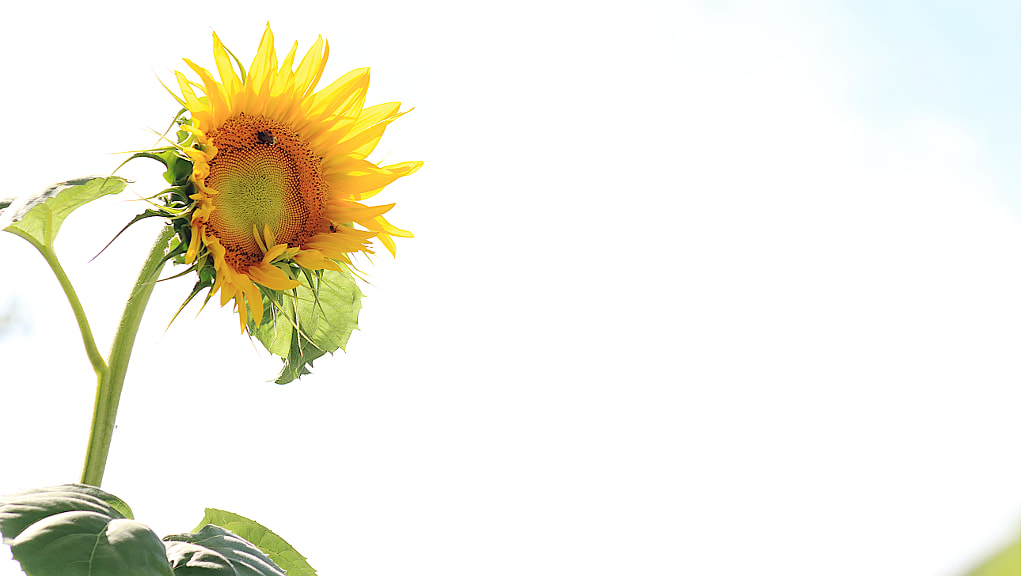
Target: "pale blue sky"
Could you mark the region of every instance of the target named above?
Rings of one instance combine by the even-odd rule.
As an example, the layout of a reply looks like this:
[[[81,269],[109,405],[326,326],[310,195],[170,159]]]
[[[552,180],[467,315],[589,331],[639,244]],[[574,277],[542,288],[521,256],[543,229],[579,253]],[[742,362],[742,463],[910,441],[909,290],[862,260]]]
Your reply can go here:
[[[860,55],[870,68],[871,78],[852,92],[853,98],[875,117],[895,119],[908,114],[933,113],[953,116],[970,125],[983,140],[984,149],[999,180],[999,197],[1015,215],[1020,213],[1020,163],[1021,3],[1013,0],[989,0],[966,2],[955,0],[915,1],[859,0],[844,3],[843,9],[849,15],[847,35],[839,35],[839,41],[850,52]]]
[[[1021,3],[1011,0],[986,0],[978,2],[951,0],[873,0],[769,2],[759,5],[737,0],[709,0],[696,2],[713,21],[751,21],[752,26],[776,41],[787,42],[787,34],[812,39],[815,46],[800,55],[812,62],[811,70],[822,86],[834,89],[830,95],[876,123],[896,125],[926,114],[955,119],[979,141],[991,174],[998,180],[998,189],[990,192],[1018,220],[1021,208],[1020,161]],[[655,2],[666,35],[679,35],[689,2]],[[757,60],[756,44],[748,43],[744,59]],[[789,23],[793,30],[779,25]]]

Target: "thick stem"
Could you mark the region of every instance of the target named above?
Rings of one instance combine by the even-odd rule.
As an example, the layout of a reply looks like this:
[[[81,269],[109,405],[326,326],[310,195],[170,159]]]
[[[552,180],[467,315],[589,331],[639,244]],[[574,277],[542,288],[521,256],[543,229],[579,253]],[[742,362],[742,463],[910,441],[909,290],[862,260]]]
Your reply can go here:
[[[130,357],[142,316],[164,263],[163,259],[168,243],[174,232],[172,227],[166,225],[159,235],[140,273],[136,284],[127,303],[111,348],[106,374],[100,379],[97,389],[92,426],[81,483],[99,487],[104,474],[121,393]]]

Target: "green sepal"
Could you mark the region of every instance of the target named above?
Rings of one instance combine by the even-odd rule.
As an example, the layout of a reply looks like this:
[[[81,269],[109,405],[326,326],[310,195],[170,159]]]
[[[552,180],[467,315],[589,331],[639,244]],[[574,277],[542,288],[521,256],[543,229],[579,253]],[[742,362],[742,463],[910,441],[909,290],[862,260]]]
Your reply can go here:
[[[171,216],[168,212],[162,210],[146,209],[143,213],[136,216],[115,235],[93,259],[97,257],[114,243],[118,237],[126,231],[133,224],[146,218],[157,217],[167,218]],[[164,262],[169,258],[165,255]]]
[[[304,557],[282,538],[269,529],[252,520],[230,512],[215,509],[207,508],[204,516],[199,525],[194,532],[199,532],[207,525],[214,525],[228,530],[251,543],[257,547],[290,576],[315,576],[316,572],[308,563]]]
[[[128,181],[119,177],[87,177],[56,184],[39,193],[17,198],[0,207],[0,230],[4,230],[21,236],[41,249],[52,248],[54,241],[65,218],[76,209],[103,196],[122,192]]]
[[[186,306],[190,303],[195,296],[205,289],[211,289],[216,280],[214,267],[210,266],[205,266],[198,262],[192,266],[192,267],[177,275],[170,277],[172,278],[187,274],[193,270],[197,272],[198,278],[191,292],[179,307],[172,318],[172,323]],[[185,245],[180,244],[170,252],[174,252]],[[207,294],[207,302],[211,296],[211,294]]]
[[[170,248],[162,258],[162,262],[173,261],[177,262],[182,261],[187,251],[188,244],[181,242],[180,237],[174,236],[169,244]]]
[[[358,328],[358,317],[362,294],[348,270],[341,272],[324,270],[306,276],[304,284],[289,292],[266,291],[264,299],[265,310],[261,326],[257,329],[250,317],[248,330],[272,353],[282,358],[284,365],[275,382],[279,384],[289,383],[310,372],[313,361],[324,355],[344,348],[353,330]]]
[[[161,162],[166,168],[164,175],[165,180],[173,186],[182,186],[187,184],[191,175],[193,166],[190,159],[173,148],[163,148],[165,149],[152,150],[134,153],[126,162],[130,161],[136,158],[150,158]]]
[[[185,215],[194,202],[190,197],[195,194],[195,185],[190,179],[193,168],[191,160],[173,147],[136,152],[121,165],[137,158],[149,158],[161,162],[166,168],[163,175],[166,181],[173,185],[154,196],[163,200],[165,208],[148,209],[133,218],[110,242],[108,246],[129,227],[139,221],[151,217],[166,218],[173,227],[178,241],[164,257],[163,262],[170,260],[179,261],[186,252],[191,239],[190,219]]]

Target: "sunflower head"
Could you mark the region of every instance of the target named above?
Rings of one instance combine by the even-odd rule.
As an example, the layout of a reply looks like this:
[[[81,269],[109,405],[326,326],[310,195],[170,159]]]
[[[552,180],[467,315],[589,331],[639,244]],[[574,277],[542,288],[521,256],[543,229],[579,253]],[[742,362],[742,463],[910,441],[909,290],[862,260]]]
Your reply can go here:
[[[290,351],[286,364],[301,361],[301,372],[313,357],[341,348],[355,324],[359,295],[350,273],[354,253],[372,254],[371,243],[378,240],[394,255],[394,237],[412,237],[411,233],[391,225],[384,216],[395,204],[373,205],[362,203],[399,178],[416,172],[422,162],[406,162],[382,166],[367,160],[388,125],[402,115],[399,102],[364,107],[370,69],[357,68],[318,90],[330,49],[320,37],[296,64],[297,42],[279,63],[269,24],[248,70],[213,34],[213,49],[217,75],[185,58],[198,82],[176,71],[180,95],[173,93],[185,110],[179,117],[179,145],[161,151],[168,166],[168,180],[176,185],[165,199],[169,213],[174,212],[182,261],[198,271],[200,279],[193,293],[209,287],[208,299],[219,292],[221,305],[234,301],[243,331],[248,329],[274,352]],[[315,336],[339,318],[351,316],[351,325],[329,338]],[[324,309],[324,302],[344,305],[345,311]],[[187,178],[180,169],[188,165]]]

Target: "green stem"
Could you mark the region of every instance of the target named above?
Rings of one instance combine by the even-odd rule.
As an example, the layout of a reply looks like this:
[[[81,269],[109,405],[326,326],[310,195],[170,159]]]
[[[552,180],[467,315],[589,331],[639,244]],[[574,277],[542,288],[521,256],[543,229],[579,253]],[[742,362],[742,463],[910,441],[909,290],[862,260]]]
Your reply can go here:
[[[137,282],[127,302],[108,358],[109,368],[98,383],[92,425],[81,483],[99,487],[103,477],[123,384],[132,350],[142,316],[164,263],[163,259],[168,243],[174,232],[172,227],[164,226],[140,272]]]
[[[71,306],[80,329],[88,358],[93,367],[98,379],[102,379],[108,370],[107,366],[98,350],[83,308],[72,285],[51,246],[45,247],[33,242],[56,275],[58,280],[64,291]]]

